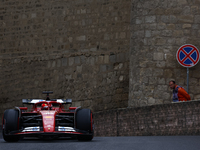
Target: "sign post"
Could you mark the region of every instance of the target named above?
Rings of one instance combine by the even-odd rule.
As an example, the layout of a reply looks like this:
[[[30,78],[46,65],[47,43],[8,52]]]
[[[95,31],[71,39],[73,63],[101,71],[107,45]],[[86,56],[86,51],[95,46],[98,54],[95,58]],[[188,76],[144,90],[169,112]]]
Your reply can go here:
[[[177,61],[180,62],[178,63],[184,67],[187,67],[187,91],[189,94],[189,68],[194,66],[198,63],[199,59],[199,51],[195,46],[190,44],[185,44],[187,45],[182,45],[178,50],[176,54]]]
[[[189,67],[187,67],[187,93],[189,93]]]

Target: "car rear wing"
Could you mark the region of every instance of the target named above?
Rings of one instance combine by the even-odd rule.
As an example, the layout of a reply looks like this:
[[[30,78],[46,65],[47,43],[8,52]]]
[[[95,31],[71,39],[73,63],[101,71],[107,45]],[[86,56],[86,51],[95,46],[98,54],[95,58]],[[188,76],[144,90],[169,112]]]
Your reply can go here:
[[[54,100],[63,104],[72,104],[72,99],[56,99]],[[52,99],[52,101],[53,101],[53,100]]]
[[[47,100],[39,99],[22,99],[22,103],[25,104],[34,104],[40,102],[45,101]],[[48,100],[48,103],[50,101],[54,101],[64,104],[72,104],[72,99],[50,99],[52,100]]]

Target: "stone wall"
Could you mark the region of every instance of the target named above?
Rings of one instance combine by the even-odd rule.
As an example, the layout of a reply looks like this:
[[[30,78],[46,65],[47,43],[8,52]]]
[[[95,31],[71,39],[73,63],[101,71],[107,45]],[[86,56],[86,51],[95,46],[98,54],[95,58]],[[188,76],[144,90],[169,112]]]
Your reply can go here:
[[[21,98],[46,98],[41,93],[45,90],[55,91],[51,98],[72,98],[74,102],[73,106],[81,106],[90,108],[94,111],[109,109],[144,106],[158,104],[170,103],[171,99],[171,91],[168,86],[169,79],[175,79],[178,84],[186,88],[186,69],[179,65],[175,57],[176,52],[181,45],[188,43],[199,47],[200,6],[200,2],[196,0],[192,1],[180,0],[150,0],[146,1],[134,0],[65,0],[61,1],[57,0],[52,0],[48,2],[44,0],[33,0],[29,1],[19,0],[2,0],[0,3],[0,66],[1,70],[0,75],[0,114],[7,108],[11,108],[15,106],[21,106]],[[189,93],[193,99],[200,99],[200,63],[190,69]]]
[[[0,88],[0,116],[5,109],[17,106],[21,106],[21,98],[46,98],[41,93],[46,90],[50,90],[55,93],[50,98],[73,98],[73,106],[81,106],[89,108],[95,111],[118,108],[127,107],[128,103],[129,81],[129,60],[130,38],[130,0],[61,0],[53,0],[49,1],[41,0],[2,0],[0,3]]]
[[[131,23],[131,34],[130,66],[129,104],[130,107],[134,107],[158,104],[170,103],[172,91],[168,88],[168,83],[171,79],[175,80],[177,84],[186,88],[187,73],[187,69],[178,64],[176,57],[176,53],[179,47],[185,44],[192,44],[199,48],[200,48],[199,38],[200,28],[200,1],[194,0],[195,1],[179,0],[147,0],[149,1],[132,0]],[[200,64],[197,65],[189,69],[189,93],[192,99],[200,99]]]
[[[148,136],[173,135],[200,135],[200,111],[199,109],[200,105],[200,101],[190,101],[188,102],[174,103],[168,104],[148,106],[134,108],[118,109],[106,111],[102,112],[94,113],[95,136]]]

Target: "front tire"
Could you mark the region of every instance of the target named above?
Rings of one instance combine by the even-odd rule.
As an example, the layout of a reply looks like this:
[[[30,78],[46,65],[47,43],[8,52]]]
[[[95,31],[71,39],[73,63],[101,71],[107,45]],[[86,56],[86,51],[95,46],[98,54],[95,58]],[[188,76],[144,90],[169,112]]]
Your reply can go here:
[[[92,113],[90,109],[79,109],[76,114],[76,127],[77,129],[86,131],[92,134],[92,135],[80,135],[77,137],[79,141],[91,141],[93,139],[93,122]]]
[[[4,112],[3,120],[3,124],[4,128],[2,132],[4,140],[8,142],[16,142],[18,141],[20,137],[17,135],[9,135],[9,133],[13,131],[17,131],[19,128],[19,111],[14,109],[9,109]]]

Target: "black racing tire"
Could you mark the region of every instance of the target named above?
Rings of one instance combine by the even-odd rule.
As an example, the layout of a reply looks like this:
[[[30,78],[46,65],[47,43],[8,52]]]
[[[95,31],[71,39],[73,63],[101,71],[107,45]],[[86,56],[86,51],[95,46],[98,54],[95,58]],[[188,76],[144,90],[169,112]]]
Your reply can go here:
[[[76,127],[77,129],[86,131],[92,134],[92,135],[80,135],[77,137],[79,141],[91,141],[93,139],[93,126],[92,128],[93,124],[91,123],[92,121],[92,114],[90,109],[79,109],[78,111],[77,109],[76,116]]]
[[[14,109],[9,109],[5,111],[3,117],[3,123],[4,129],[2,130],[3,138],[5,141],[10,142],[17,142],[19,139],[20,138],[19,135],[7,135],[12,131],[17,131],[19,127],[19,111]]]

